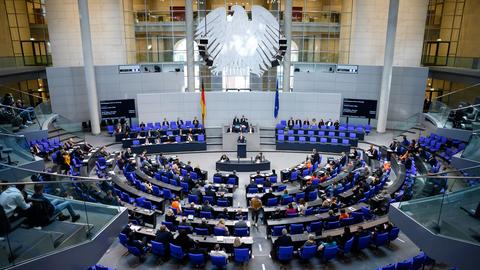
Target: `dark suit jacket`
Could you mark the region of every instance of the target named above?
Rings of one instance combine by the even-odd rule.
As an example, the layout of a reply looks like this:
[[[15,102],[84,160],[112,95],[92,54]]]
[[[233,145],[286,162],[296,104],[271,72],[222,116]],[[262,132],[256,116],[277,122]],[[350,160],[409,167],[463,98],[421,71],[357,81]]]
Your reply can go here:
[[[167,121],[163,121],[162,123],[162,127],[164,125],[169,126],[170,123]]]
[[[287,126],[290,128],[294,126],[294,120],[290,119],[289,121],[288,119]]]
[[[246,138],[243,136],[239,136],[237,142],[240,143],[245,143],[246,142]]]
[[[293,246],[293,242],[290,236],[286,235],[281,235],[274,243],[274,248],[277,249],[280,247]]]
[[[157,242],[159,242],[167,245],[173,241],[173,236],[171,232],[163,231],[165,232],[159,231],[156,233],[155,240]]]

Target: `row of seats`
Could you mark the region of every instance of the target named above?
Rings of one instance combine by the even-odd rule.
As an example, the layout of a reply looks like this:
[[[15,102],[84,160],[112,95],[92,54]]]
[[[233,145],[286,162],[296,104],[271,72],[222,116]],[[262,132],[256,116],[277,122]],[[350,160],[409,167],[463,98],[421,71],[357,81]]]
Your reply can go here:
[[[447,161],[451,160],[452,156],[456,154],[464,149],[466,145],[462,142],[458,140],[452,140],[444,136],[437,135],[432,133],[427,137],[421,136],[419,139],[419,143],[421,147],[433,153],[436,153]],[[450,147],[447,146],[447,141],[450,141]],[[444,151],[439,151],[442,150]]]
[[[201,201],[200,199],[197,195],[191,194],[189,194],[188,197],[188,202],[198,204],[203,203],[207,201],[212,205],[216,205],[222,207],[227,207],[232,205],[232,203],[226,198],[218,198],[216,199],[212,196],[202,196]]]
[[[139,132],[143,130],[163,130],[192,129],[197,128],[202,129],[203,128],[203,124],[199,124],[196,128],[193,124],[191,120],[187,120],[184,124],[179,126],[176,121],[170,121],[169,125],[162,125],[162,123],[158,122],[153,123],[149,122],[145,124],[145,128],[140,127],[138,124],[133,124],[130,128],[132,132]],[[113,125],[108,125],[107,128],[108,133],[112,135],[115,131],[115,129]]]
[[[129,194],[121,191],[114,187],[114,191],[117,196],[124,202],[134,205],[138,207],[147,209],[151,210],[155,210],[156,206],[150,201],[143,197],[139,197],[135,199],[131,198]]]
[[[194,141],[203,142],[205,142],[205,135],[203,134],[198,134],[193,136]],[[187,141],[182,139],[182,136],[176,135],[175,138],[175,142],[179,143]],[[132,141],[132,145],[141,145],[142,143],[137,139],[136,139]],[[171,135],[167,135],[169,136],[173,136],[173,134]]]
[[[119,236],[120,243],[128,249],[129,253],[140,258],[144,257],[149,252],[154,255],[160,257],[164,259],[171,258],[178,260],[182,260],[188,257],[189,261],[193,266],[198,267],[202,266],[206,264],[207,257],[205,254],[191,253],[185,253],[181,247],[174,244],[170,243],[168,247],[161,243],[154,241],[150,241],[150,246],[147,246],[145,249],[141,250],[135,247],[128,245],[127,235],[121,233]],[[234,262],[239,263],[244,263],[249,261],[251,257],[249,249],[245,248],[234,248],[233,258]],[[224,268],[227,266],[228,262],[227,258],[222,256],[209,256],[210,260],[213,265],[219,268]]]
[[[45,138],[34,140],[29,141],[29,143],[30,147],[34,147],[36,144],[40,152],[51,153],[54,151],[59,150],[62,146],[62,145],[59,138],[57,137],[56,137],[49,140],[50,139]]]
[[[364,132],[368,134],[371,130],[371,126],[368,124],[364,126],[361,124],[356,125],[352,124],[341,123],[338,128],[341,131],[355,131],[360,133]],[[304,125],[294,124],[293,129],[297,130],[301,129],[308,130],[319,130],[317,129],[326,130],[337,130],[336,126],[329,126],[323,125],[319,127],[317,126],[319,125]],[[276,129],[288,129],[287,122],[286,120],[282,120],[276,125]]]
[[[183,230],[187,232],[189,234],[193,234],[207,236],[211,234],[211,230],[208,228],[202,228],[191,226],[181,226],[183,225],[176,226],[171,222],[162,221],[162,225],[164,225],[172,232]],[[249,228],[239,228],[235,227],[233,233],[234,236],[243,237],[249,236],[250,232]],[[227,229],[213,227],[213,235],[216,236],[225,236],[229,235],[226,230]]]
[[[426,256],[424,252],[420,252],[419,254],[411,258],[404,260],[400,262],[389,264],[383,267],[379,268],[376,269],[378,270],[416,270],[423,269],[425,265],[429,264],[432,260],[427,256]]]
[[[278,129],[280,130],[275,130],[277,131],[277,135],[285,135],[285,134],[289,136],[302,136],[307,135],[307,137],[317,136],[322,137],[326,136],[331,137],[337,137],[355,139],[357,138],[357,133],[355,132],[345,132],[327,131],[323,131],[307,130],[309,131],[301,130],[289,130],[286,132],[282,129]]]
[[[152,195],[159,197],[163,197],[164,199],[169,200],[175,198],[176,196],[177,195],[173,194],[171,190],[167,188],[160,188],[159,186],[155,185],[152,184]],[[128,173],[124,173],[124,175],[131,185],[135,187],[137,189],[145,193],[148,193],[145,185],[141,181],[137,179],[134,172],[126,172]]]
[[[342,139],[326,137],[316,138],[318,137],[308,137],[308,141],[306,136],[288,136],[286,141],[285,139],[285,135],[277,135],[277,142],[285,142],[292,143],[296,142],[303,143],[308,143],[306,142],[314,143],[318,142],[322,143],[341,144],[346,145],[350,145],[351,141],[347,139]]]

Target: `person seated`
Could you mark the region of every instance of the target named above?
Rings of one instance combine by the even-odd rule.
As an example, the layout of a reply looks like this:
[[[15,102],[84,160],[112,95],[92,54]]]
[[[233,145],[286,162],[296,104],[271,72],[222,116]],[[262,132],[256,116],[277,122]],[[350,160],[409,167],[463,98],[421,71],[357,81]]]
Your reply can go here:
[[[213,198],[215,202],[217,198],[217,195],[213,187],[212,187],[208,185],[206,186],[205,187],[205,196],[209,196],[213,197]]]
[[[352,234],[349,226],[346,226],[345,225],[343,234],[338,238],[338,243],[343,247],[347,241],[349,241],[354,235]]]
[[[242,117],[240,120],[240,124],[245,127],[249,126],[248,125],[248,120],[243,114]]]
[[[336,121],[333,123],[333,126],[336,127],[334,128],[338,130],[340,125],[339,121],[338,120],[334,120]]]
[[[194,142],[193,134],[192,133],[188,133],[186,138],[186,142]]]
[[[197,228],[208,229],[210,230],[210,227],[208,223],[206,218],[202,218],[201,221],[201,223],[196,225],[195,227]]]
[[[345,219],[350,217],[351,216],[347,213],[346,213],[345,209],[341,209],[340,212],[340,214],[338,218],[340,220]]]
[[[215,228],[220,229],[224,229],[225,231],[225,235],[228,236],[229,234],[229,232],[227,226],[225,225],[225,221],[224,219],[220,219],[218,223],[216,224]]]
[[[177,116],[177,121],[176,121],[178,129],[179,128],[182,128],[180,127],[184,125],[184,121],[178,117]]]
[[[242,210],[241,209],[237,209],[236,213],[235,214],[235,220],[247,219],[248,214],[244,214]]]
[[[300,215],[305,215],[305,211],[306,211],[308,207],[308,203],[304,200],[306,199],[301,198],[298,202],[297,206],[297,210]]]
[[[318,126],[320,129],[322,125],[323,127],[325,124],[324,120],[323,119],[319,119],[321,120],[318,122]]]
[[[210,204],[209,201],[205,201],[202,206],[201,211],[206,212],[208,212],[213,213],[214,209],[213,208]]]
[[[228,162],[229,160],[228,156],[225,154],[223,154],[220,159],[220,162]]]
[[[289,217],[287,216],[291,215],[295,215],[297,214],[297,210],[294,206],[293,208],[293,203],[289,203],[285,212],[285,216]]]
[[[192,122],[192,123],[195,128],[199,128],[199,124],[200,125],[199,121],[196,116],[195,116]]]
[[[161,225],[155,236],[154,241],[161,243],[166,247],[170,245],[169,244],[173,242],[173,235],[168,229],[165,225]]]
[[[218,214],[216,218],[219,219],[229,219],[229,215],[228,210],[227,208],[224,208],[222,212]]]
[[[329,210],[328,213],[328,217],[323,220],[326,222],[333,222],[338,221],[338,216],[336,215],[335,214],[333,210]],[[330,206],[331,208],[331,203]]]
[[[292,129],[295,123],[295,122],[292,116],[288,121],[287,123],[287,127],[290,129]]]
[[[367,151],[367,152],[373,160],[374,159],[378,159],[378,150],[377,150],[372,146],[374,145],[370,145],[370,147]]]
[[[253,179],[252,179],[248,185],[247,186],[247,190],[251,188],[257,188],[257,185]]]
[[[259,163],[265,160],[264,156],[262,152],[259,152],[255,157],[255,163]]]
[[[181,247],[184,253],[188,253],[193,247],[194,249],[195,244],[194,240],[189,237],[188,232],[189,231],[184,230],[180,230],[178,235],[177,236],[173,241],[174,244]]]
[[[171,208],[175,209],[177,214],[181,214],[182,213],[182,209],[180,199],[177,195],[174,200],[171,203]]]
[[[326,124],[324,125],[328,126],[332,126],[333,124],[332,120],[330,119],[324,123]]]
[[[298,118],[298,119],[295,120],[295,125],[301,126],[302,124],[302,120]]]
[[[170,222],[174,224],[176,224],[176,217],[173,211],[174,210],[168,209],[167,209],[165,213],[165,220],[166,222]]]
[[[226,250],[221,249],[219,244],[215,244],[214,248],[209,254],[212,258],[212,256],[221,257],[226,257],[224,258],[228,259],[228,254],[224,251]]]
[[[195,186],[191,189],[190,194],[197,196],[200,202],[202,200],[203,194],[200,188],[200,186],[197,182],[197,184],[195,184]]]
[[[324,242],[323,240],[317,249],[318,252],[323,253],[324,249],[328,247],[338,246],[337,245],[336,241],[334,241],[333,237],[329,235],[325,240]]]
[[[138,240],[137,241],[136,236],[134,231],[131,231],[128,236],[127,243],[128,246],[136,247],[138,250],[143,251],[147,245],[147,241],[146,237],[143,237],[142,240]]]
[[[275,240],[272,247],[272,255],[271,253],[272,258],[277,258],[278,250],[281,246],[282,247],[294,246],[294,244],[291,237],[288,234],[287,229],[284,228],[282,231],[282,235]]]
[[[235,228],[248,228],[248,225],[244,219],[243,215],[239,218],[241,219],[237,221],[234,225]]]
[[[316,244],[315,235],[313,234],[309,234],[308,237],[307,241],[304,243],[302,247],[312,246],[316,246],[317,242]]]
[[[240,120],[236,115],[233,120],[232,124],[234,127],[237,126],[241,125],[241,121]]]
[[[248,128],[247,132],[250,133],[254,133],[254,128],[252,124],[251,123],[248,127]]]
[[[235,237],[233,244],[234,249],[247,248],[249,247],[243,243],[242,242],[240,238],[241,237]],[[250,252],[251,254],[251,251]]]
[[[243,132],[240,132],[240,134],[237,140],[238,143],[246,143],[247,140],[246,139],[244,135],[243,136]]]
[[[238,175],[237,175],[235,170],[230,174],[229,173],[228,178],[235,178],[236,179],[236,183],[238,183],[238,179],[239,181]]]
[[[276,197],[273,193],[273,191],[271,188],[268,192],[263,195],[261,199],[263,204],[265,205],[267,204],[269,199],[273,198],[277,198]]]
[[[225,184],[220,184],[220,185],[217,191],[219,194],[223,194],[228,193],[228,189],[226,188]]]
[[[268,188],[272,187],[272,183],[270,179],[271,178],[267,176],[265,179],[265,181],[263,185],[264,188]]]
[[[310,124],[309,128],[313,128],[312,129],[317,127],[318,123],[317,125],[317,122],[315,118],[313,118]]]
[[[401,143],[401,144],[403,147],[407,147],[411,144],[410,143],[405,135],[401,136],[403,137],[403,139]]]
[[[75,222],[80,219],[80,215],[75,212],[69,201],[63,201],[55,199],[51,201],[43,195],[44,186],[40,184],[34,184],[34,194],[32,195],[32,199],[39,200],[45,202],[48,208],[49,218],[56,214],[60,213],[59,220],[62,221],[67,219],[71,217],[71,222]],[[60,214],[66,208],[71,216]]]
[[[307,117],[307,119],[303,121],[303,125],[306,126],[304,125],[309,126],[310,126],[310,121],[308,119]]]
[[[143,131],[145,129],[146,125],[143,121],[139,124],[139,126]]]
[[[166,126],[169,127],[170,125],[169,120],[168,122],[166,118],[165,117],[162,123],[162,126]]]
[[[26,211],[31,207],[31,203],[26,203],[26,196],[24,196],[23,192],[25,185],[11,185],[0,194],[0,204],[3,208],[5,212],[6,216],[10,221],[14,221],[20,217],[25,216],[27,212]]]

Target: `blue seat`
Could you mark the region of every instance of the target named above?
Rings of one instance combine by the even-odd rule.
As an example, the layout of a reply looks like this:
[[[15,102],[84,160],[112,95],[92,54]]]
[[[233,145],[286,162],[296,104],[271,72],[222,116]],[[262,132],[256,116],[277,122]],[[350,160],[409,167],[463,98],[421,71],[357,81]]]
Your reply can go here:
[[[161,257],[166,257],[167,255],[167,253],[164,244],[162,243],[157,242],[152,240],[150,243],[151,243],[151,250],[150,252],[155,255]]]
[[[284,262],[289,261],[293,258],[293,246],[289,246],[285,247],[279,247],[278,254],[277,260]]]
[[[291,224],[290,227],[290,234],[303,234],[304,230],[304,225],[302,224]]]
[[[267,206],[276,206],[278,203],[278,198],[274,197],[276,198],[269,198],[267,202]]]
[[[209,235],[209,230],[206,228],[194,228],[194,232],[198,235]]]
[[[214,176],[213,178],[213,182],[219,184],[223,183],[223,181],[222,177],[218,177]]]
[[[229,206],[229,202],[228,199],[224,198],[219,198],[217,201],[217,205],[223,207],[227,207]]]
[[[200,203],[199,202],[198,196],[197,195],[189,194],[188,197],[188,202],[190,203],[194,202],[196,204]]]
[[[309,138],[309,141],[312,142],[317,142],[317,138],[313,136]]]
[[[227,233],[226,229],[222,228],[214,228],[214,235],[217,236],[226,236],[227,234]]]
[[[396,265],[396,270],[410,270],[412,266],[413,262],[413,260],[412,259],[408,259],[401,262],[398,262]]]
[[[162,221],[162,225],[164,225],[171,231],[176,231],[176,227],[175,226],[172,222]]]
[[[186,255],[180,246],[178,246],[174,244],[171,243],[169,244],[170,248],[170,253],[171,257],[175,258],[179,260],[183,259]]]
[[[369,235],[361,237],[360,237],[358,241],[358,249],[362,250],[363,249],[368,248],[371,242],[371,239]]]
[[[193,228],[190,226],[179,225],[177,228],[178,231],[185,230],[183,231],[187,231],[188,235],[189,234],[193,232]]]
[[[285,141],[285,136],[283,134],[279,134],[278,136],[277,134],[277,141]]]
[[[259,191],[257,187],[250,187],[247,189],[247,193],[258,193]]]
[[[214,205],[215,204],[215,200],[214,200],[213,196],[203,196],[202,202],[208,201],[211,205]]]
[[[175,197],[176,196],[172,194],[170,189],[168,189],[164,188],[162,194],[163,192],[163,195],[164,199],[165,199],[169,200]]]
[[[277,226],[273,226],[272,235],[273,236],[281,236],[282,234],[282,230],[286,228],[286,226],[284,225],[281,225]]]
[[[340,222],[338,221],[334,221],[332,222],[328,222],[326,225],[326,229],[335,229],[340,227]]]
[[[234,236],[242,237],[249,236],[249,232],[248,228],[234,228]]]
[[[205,260],[205,255],[200,253],[200,254],[189,253],[189,260],[192,265],[196,267],[200,267],[204,265],[205,265],[206,259]]]
[[[160,197],[164,194],[160,191],[160,188],[158,186],[154,185],[152,185],[152,194],[158,197]]]
[[[395,264],[389,264],[385,266],[380,269],[381,270],[395,270]]]
[[[394,241],[398,236],[400,231],[398,227],[393,227],[390,232],[389,235],[389,241]]]
[[[354,237],[353,236],[350,240],[346,241],[342,249],[342,252],[344,255],[351,252],[353,245],[354,241]]]
[[[345,226],[351,225],[354,224],[354,218],[352,217],[348,217],[350,218],[345,218],[340,220],[340,225],[344,227]]]
[[[237,179],[235,178],[228,178],[227,180],[227,184],[232,185],[237,185]]]
[[[308,225],[307,226],[307,231],[310,233],[314,233],[321,232],[323,227],[323,222],[321,221],[314,221],[316,222],[312,222]]]
[[[298,192],[300,193],[296,193],[295,196],[295,201],[298,202],[301,200],[299,199],[305,199],[305,192]]]
[[[413,270],[417,270],[421,269],[424,265],[426,261],[427,257],[424,252],[420,252],[420,253],[412,258],[412,265],[411,269]]]
[[[204,218],[209,219],[213,218],[213,216],[211,212],[205,211],[200,211],[200,218]]]
[[[219,268],[224,268],[226,267],[228,262],[226,257],[222,256],[211,256],[211,263],[215,266]]]
[[[293,198],[292,196],[288,196],[288,197],[283,198],[281,202],[282,205],[287,205],[292,202],[293,202]]]
[[[380,246],[384,246],[384,245],[388,244],[389,240],[389,234],[390,233],[386,232],[377,235],[374,240],[374,243],[377,248]]]
[[[315,201],[317,199],[318,195],[316,191],[312,191],[314,192],[309,192],[308,195],[308,201]]]
[[[146,254],[147,248],[143,249],[139,249],[136,247],[127,245],[127,250],[128,248],[129,253],[137,257],[141,260],[142,260],[143,256]]]
[[[323,137],[321,138],[320,139],[320,143],[327,143],[327,138]]]
[[[325,262],[336,257],[336,255],[338,252],[338,248],[335,244],[335,246],[326,247],[323,251],[322,260],[323,261]]]
[[[128,239],[126,234],[122,233],[120,233],[118,237],[119,238],[119,242],[125,247],[127,246]]]
[[[193,209],[185,209],[183,212],[183,214],[187,216],[189,215],[196,216],[196,211]]]
[[[336,138],[332,138],[331,141],[332,144],[338,144],[338,139]]]
[[[242,263],[247,262],[250,260],[250,256],[249,249],[245,248],[235,248],[234,251],[234,261],[237,263]]]
[[[299,257],[304,260],[308,260],[314,257],[315,257],[317,251],[317,247],[316,245],[312,245],[310,246],[304,246],[301,248],[300,249],[298,253]]]

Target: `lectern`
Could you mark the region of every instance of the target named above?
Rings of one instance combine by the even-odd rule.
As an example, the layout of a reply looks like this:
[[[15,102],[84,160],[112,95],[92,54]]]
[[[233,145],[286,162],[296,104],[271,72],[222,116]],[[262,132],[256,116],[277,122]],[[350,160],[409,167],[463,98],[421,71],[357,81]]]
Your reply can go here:
[[[240,158],[245,158],[247,157],[246,153],[247,153],[246,143],[242,143],[238,142],[237,145],[237,157]]]

